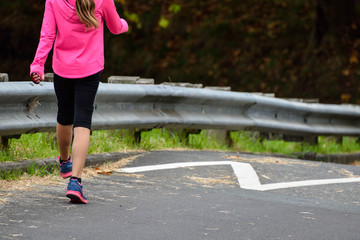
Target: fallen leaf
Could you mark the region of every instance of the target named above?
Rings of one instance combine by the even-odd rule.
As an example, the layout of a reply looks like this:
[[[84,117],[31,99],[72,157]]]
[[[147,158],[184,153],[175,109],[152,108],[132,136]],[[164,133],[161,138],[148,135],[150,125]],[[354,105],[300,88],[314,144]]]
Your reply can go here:
[[[99,174],[101,174],[110,176],[112,172],[113,171],[105,172],[107,171],[103,171],[99,170],[101,171],[95,171]]]

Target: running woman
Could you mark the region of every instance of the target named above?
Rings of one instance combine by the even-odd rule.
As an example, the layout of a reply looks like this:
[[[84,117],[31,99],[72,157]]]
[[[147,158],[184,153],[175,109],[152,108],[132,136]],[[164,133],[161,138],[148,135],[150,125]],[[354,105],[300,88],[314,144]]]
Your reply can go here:
[[[60,154],[59,158],[60,173],[63,178],[70,178],[66,195],[72,202],[87,203],[87,199],[83,192],[83,186],[81,178],[84,165],[88,151],[90,140],[90,133],[94,102],[101,77],[101,73],[104,68],[104,21],[112,34],[120,34],[128,31],[128,23],[118,15],[113,0],[46,0],[45,10],[39,43],[34,60],[30,67],[30,75],[33,82],[37,84],[44,79],[44,66],[49,52],[53,47],[53,58],[52,65],[54,73],[54,86],[58,104],[57,121],[57,137]],[[72,146],[72,158],[70,154],[72,135],[74,135]]]

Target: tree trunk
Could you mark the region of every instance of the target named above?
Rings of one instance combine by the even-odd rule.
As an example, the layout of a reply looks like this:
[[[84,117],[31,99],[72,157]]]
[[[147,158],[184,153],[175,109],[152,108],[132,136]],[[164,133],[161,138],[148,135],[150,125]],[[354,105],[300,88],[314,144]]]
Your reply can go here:
[[[316,17],[313,32],[309,40],[308,46],[303,55],[303,64],[305,71],[302,72],[301,78],[304,82],[299,82],[296,88],[301,90],[309,95],[315,96],[317,94],[323,97],[322,102],[341,102],[341,94],[349,94],[348,91],[354,91],[354,82],[356,82],[346,70],[349,64],[349,56],[351,53],[353,44],[352,33],[352,24],[356,16],[355,8],[356,0],[337,1],[325,0],[317,0]],[[353,85],[348,83],[353,81]]]
[[[336,1],[326,0],[317,0],[317,15],[315,24],[315,28],[314,37],[316,41],[316,46],[320,47],[322,43],[325,36],[329,36],[329,38],[335,38],[335,41],[339,40],[339,39],[343,34],[347,34],[351,26],[351,23],[355,13],[354,8],[355,4],[355,0]]]

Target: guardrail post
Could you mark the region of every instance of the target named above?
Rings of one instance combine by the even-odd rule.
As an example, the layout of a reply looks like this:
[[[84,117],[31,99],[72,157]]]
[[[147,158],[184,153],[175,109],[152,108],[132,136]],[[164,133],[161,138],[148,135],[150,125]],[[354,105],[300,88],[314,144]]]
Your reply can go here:
[[[4,136],[0,136],[0,149],[7,151],[9,147],[9,138],[8,138]]]
[[[149,85],[153,85],[155,84],[155,80],[151,78],[141,78],[137,80],[136,83],[136,84]]]
[[[137,76],[112,76],[108,77],[108,83],[117,84],[135,84],[150,85],[154,85],[155,82],[154,79],[150,78],[141,78]]]
[[[272,133],[268,132],[261,132],[253,131],[252,136],[252,138],[256,139],[260,139],[259,140],[262,144],[264,140],[280,140],[282,139],[282,135]],[[275,98],[275,93],[271,93],[255,92],[250,92],[251,94],[256,95],[268,97]]]
[[[150,85],[154,85],[155,82],[154,79],[150,78],[141,78],[137,76],[110,76],[108,79],[108,83],[117,84],[135,84]]]
[[[138,76],[112,76],[108,77],[108,83],[117,84],[136,84],[136,81],[141,78]]]
[[[136,143],[140,143],[141,141],[141,131],[134,130],[133,137],[134,135],[134,142]]]
[[[233,145],[233,142],[230,136],[231,131],[226,130],[214,129],[207,129],[209,130],[205,130],[205,134],[209,137],[215,137],[215,138],[217,141],[230,147]],[[209,89],[221,91],[231,91],[231,87],[229,86],[218,87],[216,86],[208,86],[204,88],[207,89]]]
[[[318,136],[305,136],[304,138],[304,142],[306,142],[312,145],[318,145]]]
[[[160,84],[163,85],[167,85],[181,87],[197,88],[203,88],[203,84],[195,84],[184,82],[164,82]]]
[[[310,99],[294,98],[283,98],[286,100],[296,102],[311,103],[319,103],[319,99]]]
[[[140,143],[142,139],[141,136],[142,132],[147,132],[153,130],[151,129],[133,129],[133,134],[134,138],[133,136],[134,142],[135,144],[139,144]]]
[[[262,96],[275,98],[275,93],[269,93],[255,92],[248,92],[255,95],[258,95]]]
[[[44,77],[44,81],[47,82],[53,82],[54,80],[54,73],[46,73]]]
[[[0,136],[0,149],[7,151],[9,150],[9,140],[12,139],[19,139],[21,136],[21,134],[17,135],[7,136]]]
[[[9,77],[7,73],[0,73],[0,82],[9,82]]]

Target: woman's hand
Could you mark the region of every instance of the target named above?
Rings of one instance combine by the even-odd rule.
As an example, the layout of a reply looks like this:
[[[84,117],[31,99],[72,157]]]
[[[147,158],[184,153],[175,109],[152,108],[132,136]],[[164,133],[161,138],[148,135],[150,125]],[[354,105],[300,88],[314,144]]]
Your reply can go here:
[[[41,80],[39,75],[36,73],[32,73],[31,75],[31,79],[35,84],[39,84]]]

